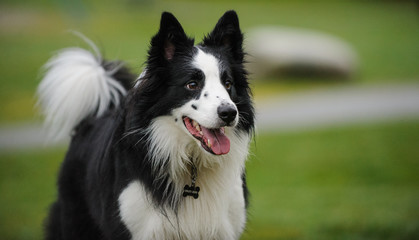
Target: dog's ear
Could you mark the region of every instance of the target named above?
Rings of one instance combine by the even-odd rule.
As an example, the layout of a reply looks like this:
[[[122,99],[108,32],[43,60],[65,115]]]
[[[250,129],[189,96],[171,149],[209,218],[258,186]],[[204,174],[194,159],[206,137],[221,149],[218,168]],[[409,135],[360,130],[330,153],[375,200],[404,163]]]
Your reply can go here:
[[[172,60],[176,53],[180,51],[184,48],[193,46],[193,39],[189,39],[186,35],[181,25],[176,18],[172,14],[167,12],[163,12],[161,17],[160,26],[159,32],[153,37],[151,41],[151,45],[149,53],[150,56],[154,56],[163,57],[164,59],[169,61]]]
[[[238,16],[235,11],[231,10],[225,13],[219,20],[212,32],[204,38],[203,44],[207,46],[225,47],[232,52],[234,59],[239,61],[243,61],[243,51],[242,47],[243,39],[243,35],[240,29]]]

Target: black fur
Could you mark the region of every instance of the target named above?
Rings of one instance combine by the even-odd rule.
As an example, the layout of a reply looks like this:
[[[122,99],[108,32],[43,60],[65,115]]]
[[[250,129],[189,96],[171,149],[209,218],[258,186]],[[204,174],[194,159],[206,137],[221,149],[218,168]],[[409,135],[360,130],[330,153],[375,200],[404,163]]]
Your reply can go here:
[[[118,108],[111,106],[106,114],[100,118],[88,117],[77,126],[67,154],[60,171],[58,183],[58,198],[51,208],[46,227],[46,239],[90,239],[131,239],[130,233],[122,222],[119,215],[118,198],[124,188],[133,180],[139,180],[146,188],[158,208],[164,206],[176,210],[178,202],[173,199],[173,188],[169,185],[168,191],[165,186],[170,183],[168,174],[158,178],[151,165],[148,144],[145,140],[148,136],[146,130],[152,120],[159,116],[167,115],[171,110],[184,104],[188,99],[200,97],[201,93],[188,91],[184,86],[192,78],[199,80],[197,70],[189,63],[196,52],[193,39],[187,37],[180,24],[172,14],[163,12],[159,31],[152,39],[147,62],[146,73],[138,87],[132,88],[135,77],[123,67],[113,75],[129,92]],[[229,11],[220,19],[215,28],[200,45],[201,49],[215,55],[223,62],[225,77],[235,82],[229,93],[233,101],[237,106],[240,118],[237,130],[253,133],[254,113],[246,71],[243,66],[242,34],[239,27],[236,12]],[[247,207],[248,203],[248,191],[246,186],[245,173],[243,173],[243,192]],[[102,66],[106,69],[118,63],[104,61]],[[163,164],[162,169],[168,168]]]

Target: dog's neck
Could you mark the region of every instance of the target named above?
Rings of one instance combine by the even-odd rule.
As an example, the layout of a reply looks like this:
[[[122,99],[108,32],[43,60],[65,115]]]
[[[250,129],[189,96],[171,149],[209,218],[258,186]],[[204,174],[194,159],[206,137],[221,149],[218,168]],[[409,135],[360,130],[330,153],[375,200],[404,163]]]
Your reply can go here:
[[[185,185],[183,193],[183,197],[187,197],[190,196],[194,198],[195,199],[197,199],[199,196],[200,187],[199,186],[195,186],[198,175],[198,171],[192,159],[191,161],[190,173],[191,177],[191,184],[189,185]]]

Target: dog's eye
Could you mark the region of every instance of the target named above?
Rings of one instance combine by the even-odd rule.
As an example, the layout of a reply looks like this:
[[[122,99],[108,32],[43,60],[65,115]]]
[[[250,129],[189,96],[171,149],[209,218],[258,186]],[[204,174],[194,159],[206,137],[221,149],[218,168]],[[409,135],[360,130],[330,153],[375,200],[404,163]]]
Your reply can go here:
[[[190,81],[186,84],[186,88],[190,90],[197,90],[199,87],[199,85],[197,81]]]
[[[228,90],[230,90],[231,89],[233,84],[232,81],[228,80],[227,79],[224,83],[225,88]]]

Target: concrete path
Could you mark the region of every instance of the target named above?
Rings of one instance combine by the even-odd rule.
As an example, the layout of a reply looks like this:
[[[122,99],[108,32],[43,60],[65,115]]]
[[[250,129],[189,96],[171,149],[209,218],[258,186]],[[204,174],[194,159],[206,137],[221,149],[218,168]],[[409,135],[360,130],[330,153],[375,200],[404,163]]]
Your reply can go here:
[[[335,126],[348,124],[406,119],[412,118],[419,120],[419,84],[410,84],[406,85],[397,85],[358,87],[343,87],[309,91],[272,97],[256,103],[257,115],[257,132],[300,131],[314,128]],[[46,143],[46,135],[39,123],[31,123],[22,125],[0,126],[0,151],[7,151],[46,147],[54,145],[64,145],[69,139],[56,143]]]
[[[350,87],[330,88],[326,90],[316,90],[287,95],[280,96],[261,102],[256,102],[257,116],[257,125],[260,132],[269,131],[299,131],[310,128],[326,127],[356,123],[375,122],[405,119],[419,119],[419,84],[402,85],[369,86],[365,87]]]

